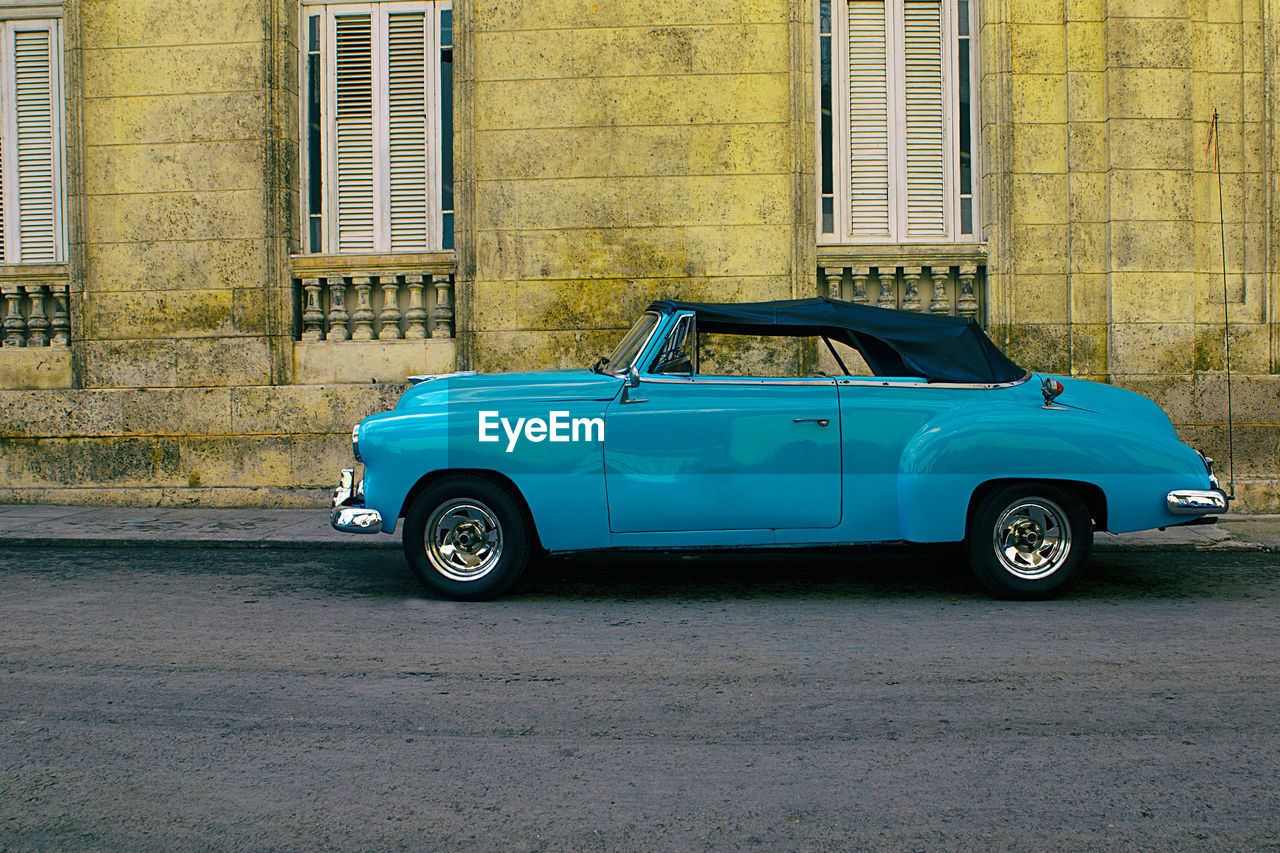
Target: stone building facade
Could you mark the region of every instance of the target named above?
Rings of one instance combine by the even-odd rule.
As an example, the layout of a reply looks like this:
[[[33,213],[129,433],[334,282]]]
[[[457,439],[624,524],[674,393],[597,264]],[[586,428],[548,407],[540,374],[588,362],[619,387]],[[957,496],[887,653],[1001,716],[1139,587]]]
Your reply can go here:
[[[1274,113],[1280,10],[1266,0],[714,0],[651,4],[622,0],[483,0],[330,6],[305,0],[67,0],[0,3],[0,62],[3,336],[0,340],[0,502],[315,505],[349,459],[348,429],[364,415],[392,405],[408,373],[588,365],[653,297],[733,301],[818,295],[977,317],[1012,358],[1030,367],[1123,384],[1159,401],[1186,440],[1226,463],[1223,314],[1231,320],[1237,494],[1244,509],[1280,511],[1280,166]]]

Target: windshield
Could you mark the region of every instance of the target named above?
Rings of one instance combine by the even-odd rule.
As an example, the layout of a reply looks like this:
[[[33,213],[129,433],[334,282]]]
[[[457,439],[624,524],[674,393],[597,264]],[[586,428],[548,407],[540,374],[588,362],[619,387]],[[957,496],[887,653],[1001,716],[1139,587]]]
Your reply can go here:
[[[602,368],[612,373],[620,373],[632,365],[659,320],[658,314],[651,312],[646,312],[641,316],[603,364]]]

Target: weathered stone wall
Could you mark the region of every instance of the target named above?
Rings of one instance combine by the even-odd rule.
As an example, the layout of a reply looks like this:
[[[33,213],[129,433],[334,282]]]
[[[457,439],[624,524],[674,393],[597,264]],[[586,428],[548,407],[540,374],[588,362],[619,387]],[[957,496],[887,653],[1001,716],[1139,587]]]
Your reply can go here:
[[[271,383],[271,291],[266,285],[266,50],[266,13],[261,0],[217,0],[198,9],[168,0],[86,0],[67,24],[79,29],[83,124],[82,200],[76,251],[80,256],[80,323],[72,325],[79,357],[78,378],[83,387],[165,387],[262,385]]]
[[[1219,110],[1228,308],[1231,322],[1236,471],[1242,507],[1280,506],[1280,384],[1275,303],[1279,295],[1273,253],[1274,205],[1268,188],[1277,175],[1272,130],[1266,122],[1273,64],[1264,54],[1267,3],[1201,3],[1184,0],[1073,0],[1064,7],[1026,1],[984,4],[983,137],[987,160],[985,226],[991,238],[988,305],[996,339],[1021,363],[1120,384],[1153,397],[1171,415],[1184,439],[1227,465],[1223,324],[1224,303],[1217,178],[1212,149],[1206,154],[1213,112]]]
[[[359,359],[324,341],[294,346],[290,260],[298,231],[297,6],[288,0],[213,0],[198,9],[171,0],[68,0],[65,8],[72,355],[0,352],[0,500],[288,504],[318,501],[348,457],[349,424],[393,402],[398,385],[303,385],[398,371],[414,359],[409,342],[359,344]],[[589,364],[652,297],[740,301],[817,293],[813,214],[813,4],[805,0],[722,0],[653,4],[614,0],[455,0],[458,366],[489,370]],[[1205,148],[1213,109],[1222,115],[1221,145],[1240,507],[1280,510],[1280,278],[1275,256],[1279,171],[1270,93],[1279,92],[1280,7],[1265,1],[1071,0],[1064,7],[1031,0],[981,0],[982,219],[988,244],[986,309],[993,336],[1022,364],[1123,384],[1153,397],[1172,415],[1185,439],[1226,463],[1217,177]],[[438,370],[454,358],[452,340],[423,343],[424,364]],[[29,385],[48,390],[14,390],[13,378],[34,362]]]
[[[393,403],[403,385],[286,386],[293,368],[292,311],[287,259],[297,234],[298,14],[296,4],[277,0],[214,0],[196,7],[170,0],[70,0],[65,6],[68,196],[73,340],[71,369],[16,382],[12,369],[0,385],[1,501],[53,501],[90,503],[313,504],[323,499],[340,466],[350,464],[349,425]],[[42,352],[4,352],[10,364],[45,362]]]
[[[472,111],[460,131],[470,134],[473,268],[459,259],[471,296],[471,366],[484,370],[586,365],[611,348],[618,334],[654,297],[739,301],[813,294],[812,250],[798,259],[795,242],[813,243],[811,222],[795,198],[799,183],[797,140],[812,148],[808,93],[812,53],[793,54],[796,39],[812,40],[809,5],[779,0],[701,0],[693,3],[567,2],[559,0],[519,3],[476,0],[470,25]],[[808,26],[791,26],[803,11]]]
[[[350,426],[371,413],[391,408],[407,385],[395,384],[277,386],[0,391],[0,435],[5,436],[0,457],[0,502],[232,506],[236,505],[291,506],[320,505],[334,486],[338,469],[351,466]]]

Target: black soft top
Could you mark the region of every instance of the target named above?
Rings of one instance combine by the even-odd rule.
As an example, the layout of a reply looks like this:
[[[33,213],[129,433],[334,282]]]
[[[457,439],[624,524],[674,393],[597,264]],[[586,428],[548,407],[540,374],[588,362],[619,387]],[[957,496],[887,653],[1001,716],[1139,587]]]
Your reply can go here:
[[[999,383],[1021,379],[1027,372],[1008,359],[990,340],[973,319],[885,309],[821,297],[799,300],[722,304],[690,303],[663,300],[653,302],[648,309],[664,313],[685,310],[696,312],[698,332],[774,336],[818,336],[840,341],[858,350],[877,376],[920,376],[930,382]]]

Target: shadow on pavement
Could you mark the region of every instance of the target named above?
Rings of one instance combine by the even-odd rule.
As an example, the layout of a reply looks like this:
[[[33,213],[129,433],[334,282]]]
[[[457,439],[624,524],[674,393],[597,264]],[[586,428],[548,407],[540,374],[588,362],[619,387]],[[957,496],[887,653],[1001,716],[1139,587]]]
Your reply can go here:
[[[533,598],[769,599],[829,598],[987,600],[990,596],[971,574],[962,549],[956,546],[905,546],[896,548],[676,553],[605,553],[546,558],[534,562],[510,597]],[[1209,598],[1274,598],[1280,591],[1280,561],[1272,554],[1245,552],[1137,551],[1094,554],[1085,575],[1056,601]]]
[[[958,546],[897,546],[868,548],[629,552],[594,552],[535,559],[506,601],[573,600],[788,600],[811,599],[989,600],[988,594],[973,577]],[[37,547],[12,548],[0,557],[0,571],[32,572],[53,580],[81,580],[90,572],[116,571],[169,584],[175,575],[188,574],[213,579],[216,585],[265,593],[368,597],[392,600],[432,597],[407,568],[400,553],[388,550],[127,548],[121,547]],[[1057,601],[1095,600],[1229,598],[1274,598],[1280,591],[1280,562],[1274,554],[1249,552],[1136,551],[1095,553],[1086,575]]]

